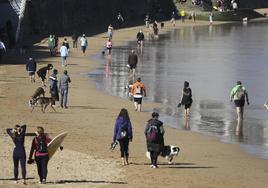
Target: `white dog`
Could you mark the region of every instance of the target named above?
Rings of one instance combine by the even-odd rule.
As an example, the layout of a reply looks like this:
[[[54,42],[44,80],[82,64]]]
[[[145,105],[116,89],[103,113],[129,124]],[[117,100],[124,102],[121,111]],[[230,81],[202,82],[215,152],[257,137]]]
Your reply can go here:
[[[165,157],[169,164],[172,164],[172,159],[173,161],[174,157],[178,156],[180,149],[178,146],[168,145],[166,146],[164,146],[164,148],[160,155],[160,156]],[[150,158],[150,152],[147,151],[146,154],[146,156],[149,160]]]

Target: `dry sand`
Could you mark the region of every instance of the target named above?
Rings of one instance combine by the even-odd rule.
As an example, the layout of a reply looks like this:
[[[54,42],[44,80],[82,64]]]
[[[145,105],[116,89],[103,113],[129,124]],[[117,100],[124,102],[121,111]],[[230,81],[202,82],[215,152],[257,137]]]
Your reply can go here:
[[[181,153],[174,161],[174,165],[168,165],[164,159],[160,158],[160,169],[150,169],[148,160],[145,156],[146,147],[143,132],[146,121],[150,118],[150,114],[144,112],[140,113],[134,111],[133,104],[129,101],[108,95],[96,90],[94,84],[82,74],[97,67],[97,62],[91,61],[88,57],[93,54],[98,53],[107,39],[105,33],[88,38],[89,48],[85,57],[81,54],[80,50],[72,49],[68,61],[68,70],[72,81],[69,92],[69,109],[56,108],[56,114],[49,107],[44,115],[38,107],[31,113],[27,105],[29,98],[41,83],[38,78],[35,84],[30,83],[24,65],[0,65],[0,104],[1,108],[0,115],[1,128],[0,157],[0,187],[14,187],[14,182],[9,179],[13,177],[12,151],[13,145],[11,140],[5,133],[5,129],[16,124],[27,124],[27,132],[34,132],[36,126],[43,126],[51,138],[64,131],[68,130],[69,134],[64,142],[65,149],[56,153],[49,163],[48,170],[47,187],[98,187],[102,186],[113,187],[159,187],[212,188],[267,187],[268,181],[268,164],[267,160],[258,159],[242,152],[239,146],[219,142],[216,138],[210,137],[187,131],[173,129],[166,127],[165,141],[167,144],[180,145]],[[130,146],[130,166],[121,167],[118,147],[113,153],[109,149],[112,137],[115,118],[123,107],[129,110],[134,132],[134,138]],[[45,40],[35,45],[36,49],[28,53],[38,60],[38,68],[52,62],[61,74],[63,70],[60,65],[60,57],[48,57]],[[139,27],[114,31],[114,45],[118,45],[125,41],[134,40]],[[33,187],[38,187],[38,178],[35,165],[27,165],[28,186]],[[32,137],[26,137],[26,150],[28,156]],[[200,22],[196,23],[186,22],[183,26],[196,25],[204,25],[208,22]],[[23,61],[22,57],[16,56],[7,60],[12,62]],[[144,103],[144,109],[149,110],[157,104]],[[168,21],[166,27],[161,33],[173,28]],[[25,187],[20,183],[15,187]],[[177,23],[177,27],[181,27],[182,23]]]

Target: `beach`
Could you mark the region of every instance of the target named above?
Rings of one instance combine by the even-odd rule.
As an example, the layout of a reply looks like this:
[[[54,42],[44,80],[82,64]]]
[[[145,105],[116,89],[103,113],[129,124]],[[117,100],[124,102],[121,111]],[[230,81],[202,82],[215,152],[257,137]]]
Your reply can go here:
[[[13,146],[12,140],[5,134],[5,129],[16,124],[27,124],[27,132],[34,132],[37,126],[43,126],[51,138],[64,131],[69,131],[68,135],[64,142],[64,150],[56,153],[49,163],[48,170],[47,186],[56,187],[155,187],[178,187],[201,188],[211,187],[215,188],[232,187],[267,187],[268,160],[259,159],[243,152],[238,145],[224,144],[215,138],[187,131],[173,129],[165,126],[165,143],[179,146],[181,150],[179,156],[174,159],[174,164],[168,165],[165,159],[159,157],[160,164],[158,169],[151,169],[149,161],[145,155],[146,147],[144,130],[147,120],[151,118],[150,113],[141,112],[135,112],[132,102],[105,94],[96,90],[95,85],[83,74],[95,69],[98,63],[93,61],[89,57],[101,51],[107,39],[107,33],[88,37],[89,47],[84,57],[79,49],[71,49],[67,69],[72,80],[69,91],[69,109],[63,109],[57,106],[55,113],[49,106],[44,114],[38,107],[31,114],[28,104],[29,98],[37,87],[41,85],[39,77],[34,85],[30,83],[24,64],[20,65],[23,61],[22,57],[16,56],[7,60],[14,62],[14,64],[0,66],[0,100],[1,110],[0,115],[2,140],[0,145],[2,149],[1,158],[0,187],[14,187],[14,182],[10,180],[13,176],[12,150]],[[130,165],[122,167],[118,147],[111,153],[110,146],[112,141],[114,122],[121,108],[128,109],[134,132],[133,140],[130,144]],[[58,79],[63,71],[60,61],[60,57],[49,57],[46,39],[34,46],[35,51],[30,51],[28,55],[34,56],[38,63],[39,68],[51,62],[59,71]],[[136,34],[141,27],[135,27],[119,30],[115,30],[113,40],[115,46],[131,40],[135,40]],[[38,178],[35,165],[27,165],[28,186],[38,187]],[[208,22],[194,22],[187,21],[183,24],[177,21],[176,27],[196,25],[207,25]],[[28,156],[32,137],[27,136],[25,145]],[[144,109],[151,109],[158,105],[153,103],[144,103]],[[164,32],[173,28],[170,23],[166,21]],[[24,187],[21,183],[17,186]],[[64,39],[60,38],[60,44]],[[48,90],[45,95],[49,96]],[[68,38],[70,43],[72,38]]]

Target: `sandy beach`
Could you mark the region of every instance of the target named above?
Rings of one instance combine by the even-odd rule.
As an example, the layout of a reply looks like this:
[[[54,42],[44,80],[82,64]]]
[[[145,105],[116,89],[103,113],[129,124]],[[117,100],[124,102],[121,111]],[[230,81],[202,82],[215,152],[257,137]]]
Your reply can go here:
[[[107,33],[88,37],[89,47],[84,57],[79,49],[71,49],[67,69],[72,80],[69,91],[68,109],[56,108],[57,113],[48,107],[45,114],[37,107],[31,114],[28,104],[29,97],[33,94],[34,90],[41,85],[41,80],[37,77],[37,82],[31,85],[28,74],[25,70],[24,57],[16,56],[6,59],[10,64],[0,66],[0,104],[1,108],[0,115],[1,152],[0,157],[1,161],[0,166],[0,187],[14,187],[13,174],[12,152],[13,148],[12,140],[5,133],[5,129],[16,124],[27,124],[27,132],[34,132],[37,126],[43,126],[51,138],[64,131],[69,131],[68,135],[64,142],[64,150],[56,153],[49,163],[48,168],[47,186],[52,187],[172,187],[195,188],[237,188],[241,187],[248,188],[266,188],[268,183],[268,160],[258,159],[243,152],[238,145],[226,144],[221,142],[215,138],[187,131],[169,128],[165,125],[165,143],[180,146],[181,152],[172,165],[168,165],[165,159],[159,157],[160,164],[158,169],[150,169],[148,160],[145,155],[146,148],[145,137],[143,132],[147,121],[150,117],[150,113],[140,112],[135,112],[132,102],[105,94],[97,90],[92,82],[82,74],[95,69],[99,62],[92,61],[89,57],[94,54],[99,53],[107,39]],[[111,144],[115,119],[121,108],[128,108],[134,132],[133,142],[130,143],[130,166],[121,167],[118,146],[113,153],[109,149]],[[51,62],[59,72],[58,79],[64,70],[61,66],[60,57],[50,57],[47,47],[46,38],[33,46],[34,50],[26,53],[25,57],[32,56],[37,60],[39,68]],[[115,30],[113,40],[115,46],[119,45],[126,41],[135,40],[136,34],[144,26]],[[27,165],[28,187],[39,187],[36,165]],[[208,22],[194,22],[187,21],[183,24],[177,20],[176,28],[195,25],[207,25]],[[25,145],[27,154],[29,154],[32,137],[27,136]],[[158,104],[144,103],[144,110],[149,110]],[[166,22],[163,32],[173,29],[170,22]],[[26,187],[21,182],[15,187]],[[71,45],[71,37],[68,41]],[[48,90],[45,95],[49,96]],[[59,44],[63,41],[61,37]]]

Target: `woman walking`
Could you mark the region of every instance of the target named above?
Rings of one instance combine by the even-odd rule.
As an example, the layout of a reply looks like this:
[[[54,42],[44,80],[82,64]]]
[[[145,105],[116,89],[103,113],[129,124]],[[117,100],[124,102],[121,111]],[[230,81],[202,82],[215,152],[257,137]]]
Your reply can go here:
[[[7,133],[12,139],[15,145],[15,147],[13,151],[13,155],[14,171],[14,179],[17,184],[18,182],[18,171],[19,161],[21,166],[22,172],[23,184],[26,184],[26,154],[24,144],[26,128],[26,125],[21,126],[17,125],[13,128],[14,129],[10,128],[6,129]]]
[[[28,162],[30,165],[33,161],[33,158],[32,160],[33,155],[35,156],[35,160],[37,165],[38,174],[40,179],[39,183],[41,184],[45,184],[48,171],[47,172],[47,167],[49,159],[47,147],[48,143],[52,140],[44,133],[44,128],[42,127],[37,127],[37,131],[36,132],[37,136],[33,139],[29,157]]]
[[[132,136],[133,138],[132,131],[132,126],[130,120],[129,115],[127,110],[123,108],[120,112],[116,120],[114,129],[113,142],[118,141],[120,145],[120,149],[121,155],[122,165],[124,166],[129,164],[129,148],[128,150],[129,145],[129,141],[132,141]]]
[[[185,128],[190,128],[189,124],[190,114],[190,110],[192,102],[192,92],[190,87],[189,86],[189,82],[185,81],[184,84],[184,86],[182,90],[181,99],[179,105],[184,105],[185,110],[184,112],[185,124]]]

